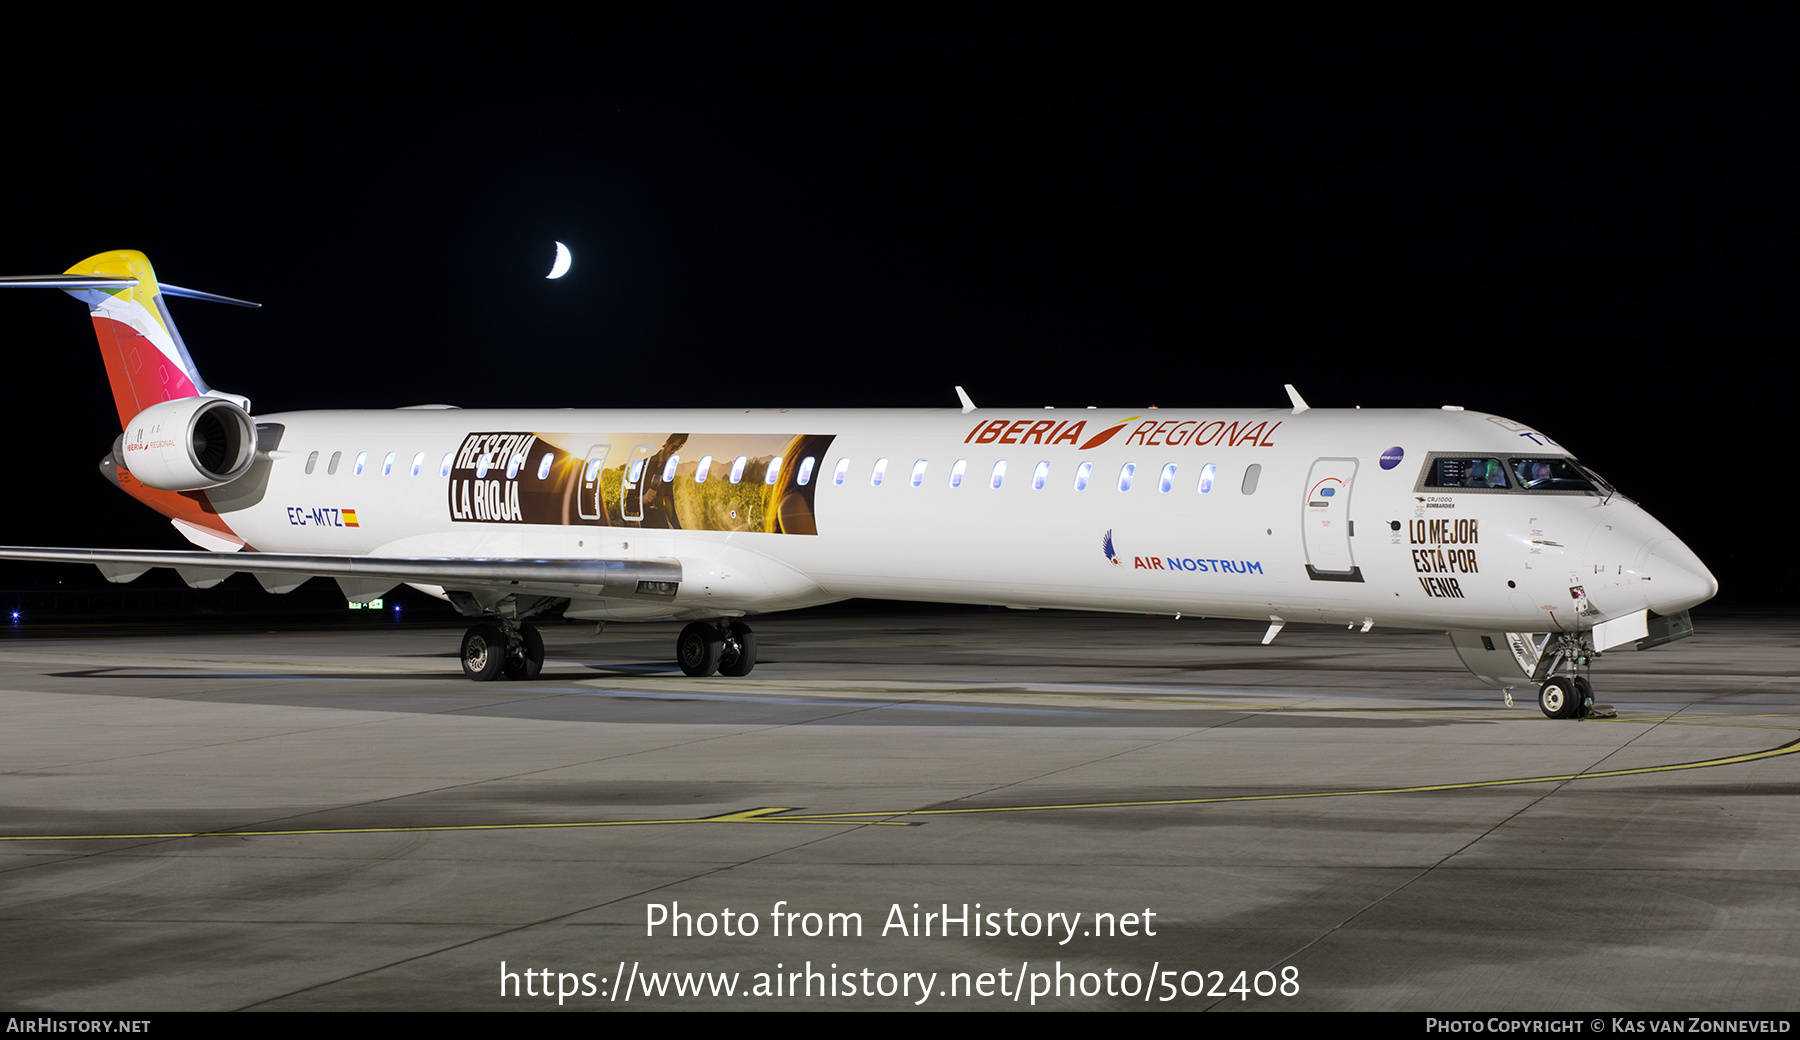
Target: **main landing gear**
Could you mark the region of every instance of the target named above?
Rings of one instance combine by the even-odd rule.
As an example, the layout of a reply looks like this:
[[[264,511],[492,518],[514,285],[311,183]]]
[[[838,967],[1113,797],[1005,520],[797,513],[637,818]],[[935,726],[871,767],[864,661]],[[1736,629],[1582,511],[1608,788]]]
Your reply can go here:
[[[468,628],[461,643],[460,660],[467,678],[480,682],[502,679],[527,680],[538,677],[545,657],[544,640],[534,624],[502,616],[484,617]],[[685,675],[703,678],[715,674],[736,677],[748,675],[755,666],[757,655],[756,639],[750,627],[739,620],[699,621],[685,626],[677,640],[677,659]]]
[[[735,620],[716,622],[700,621],[689,624],[681,632],[677,641],[677,659],[683,673],[691,677],[706,677],[716,673],[736,677],[748,675],[755,665],[757,652],[754,634],[747,624]]]
[[[536,627],[528,622],[512,622],[498,618],[483,620],[471,626],[463,637],[460,656],[464,673],[474,681],[491,681],[503,677],[515,680],[534,679],[540,672],[545,654],[543,640]]]

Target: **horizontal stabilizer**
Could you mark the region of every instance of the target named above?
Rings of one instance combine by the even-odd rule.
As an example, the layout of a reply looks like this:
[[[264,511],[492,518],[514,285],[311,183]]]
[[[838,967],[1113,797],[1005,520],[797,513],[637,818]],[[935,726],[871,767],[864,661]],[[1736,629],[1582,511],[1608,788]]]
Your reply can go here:
[[[45,288],[71,290],[136,288],[140,283],[138,278],[72,275],[66,274],[41,275],[0,276],[0,288]],[[176,286],[160,281],[157,286],[164,295],[223,303],[248,308],[260,308],[262,304],[216,294]]]

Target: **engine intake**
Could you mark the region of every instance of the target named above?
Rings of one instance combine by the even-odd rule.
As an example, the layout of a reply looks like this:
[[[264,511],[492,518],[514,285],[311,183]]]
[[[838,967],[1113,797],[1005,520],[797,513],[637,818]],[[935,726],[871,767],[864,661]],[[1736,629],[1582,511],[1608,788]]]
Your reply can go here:
[[[231,401],[212,397],[186,397],[163,402],[139,412],[115,442],[114,457],[136,479],[153,488],[175,491],[199,490],[224,485],[246,474],[254,461],[257,441],[255,425],[248,413]]]

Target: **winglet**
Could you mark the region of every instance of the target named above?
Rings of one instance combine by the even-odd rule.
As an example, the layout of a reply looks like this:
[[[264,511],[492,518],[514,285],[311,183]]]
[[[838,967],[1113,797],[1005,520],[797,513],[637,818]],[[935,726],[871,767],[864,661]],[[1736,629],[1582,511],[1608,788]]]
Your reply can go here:
[[[1293,405],[1292,414],[1299,414],[1308,410],[1310,406],[1305,402],[1292,383],[1283,385]]]
[[[955,389],[962,406],[961,410],[964,415],[976,409],[975,404],[962,386],[957,385]]]

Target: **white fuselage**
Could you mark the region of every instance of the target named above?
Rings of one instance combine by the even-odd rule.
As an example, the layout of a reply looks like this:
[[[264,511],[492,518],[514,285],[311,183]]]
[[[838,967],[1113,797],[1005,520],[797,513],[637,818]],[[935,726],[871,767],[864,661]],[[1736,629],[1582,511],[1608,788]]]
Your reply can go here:
[[[1684,544],[1633,502],[1612,493],[1424,485],[1429,456],[1568,457],[1541,433],[1497,416],[1453,410],[1253,410],[635,411],[430,409],[285,413],[258,418],[284,427],[278,448],[246,478],[206,493],[228,527],[252,549],[270,552],[421,557],[678,559],[684,572],[679,593],[660,608],[575,598],[570,613],[593,617],[722,617],[857,597],[1461,629],[1567,632],[1644,609],[1670,614],[1710,597],[1717,583]],[[738,455],[748,459],[734,483],[730,473]]]

